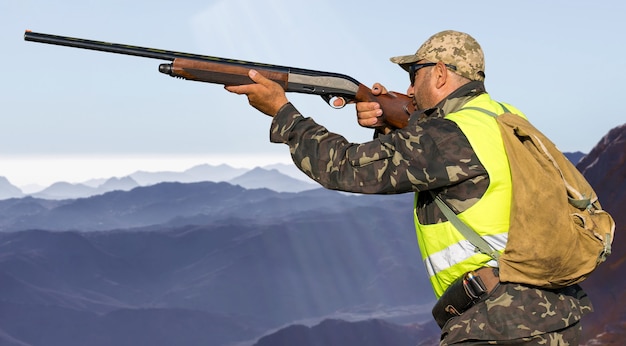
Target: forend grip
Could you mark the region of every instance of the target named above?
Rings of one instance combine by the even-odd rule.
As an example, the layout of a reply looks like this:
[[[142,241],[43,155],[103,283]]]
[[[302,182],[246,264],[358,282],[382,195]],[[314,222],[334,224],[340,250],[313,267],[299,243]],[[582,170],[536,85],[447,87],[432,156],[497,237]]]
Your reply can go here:
[[[206,61],[176,58],[171,64],[159,64],[159,72],[175,77],[189,80],[212,83],[227,85],[241,85],[254,83],[248,76],[249,70],[256,67],[261,75],[279,84],[285,89],[288,84],[288,72],[275,68],[268,67],[260,69],[255,66],[240,64],[234,64],[224,60]]]
[[[382,118],[384,122],[392,127],[400,129],[407,126],[409,117],[415,110],[412,100],[413,99],[405,94],[391,91],[385,94],[375,95],[372,93],[371,89],[361,84],[355,97],[355,101],[362,102],[378,102],[383,112]]]

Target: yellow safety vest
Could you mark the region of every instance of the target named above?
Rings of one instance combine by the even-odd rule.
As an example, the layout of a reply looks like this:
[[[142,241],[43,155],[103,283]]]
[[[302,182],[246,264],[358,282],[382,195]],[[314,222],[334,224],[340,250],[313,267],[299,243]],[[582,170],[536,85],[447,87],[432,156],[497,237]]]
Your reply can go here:
[[[458,215],[461,220],[479,233],[492,247],[501,252],[504,250],[508,236],[511,196],[511,174],[500,131],[494,117],[477,110],[462,110],[448,114],[445,118],[455,122],[468,139],[479,160],[484,166],[490,178],[489,187],[481,199],[472,206]],[[418,241],[424,263],[436,296],[439,298],[451,284],[467,272],[488,265],[497,267],[497,262],[488,256],[479,252],[449,221],[428,225],[420,225],[415,208],[414,217]],[[499,114],[503,113],[503,107],[497,102],[492,100],[488,94],[482,94],[469,101],[464,107],[477,107]],[[513,106],[506,104],[507,108],[512,112],[524,116]]]

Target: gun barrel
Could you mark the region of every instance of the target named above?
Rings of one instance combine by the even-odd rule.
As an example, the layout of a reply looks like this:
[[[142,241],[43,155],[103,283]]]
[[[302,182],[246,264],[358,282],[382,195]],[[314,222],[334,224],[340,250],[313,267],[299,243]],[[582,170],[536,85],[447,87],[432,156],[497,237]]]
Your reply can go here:
[[[208,56],[150,48],[121,44],[62,36],[26,31],[24,35],[24,40],[29,41],[71,47],[120,54],[171,61],[177,58],[193,59],[198,60],[222,60],[219,58]]]

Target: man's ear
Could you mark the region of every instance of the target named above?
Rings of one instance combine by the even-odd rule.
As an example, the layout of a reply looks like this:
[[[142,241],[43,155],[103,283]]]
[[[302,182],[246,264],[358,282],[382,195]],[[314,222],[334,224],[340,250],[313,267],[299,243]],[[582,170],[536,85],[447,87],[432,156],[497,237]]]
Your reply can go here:
[[[439,89],[443,87],[448,81],[448,74],[449,72],[447,68],[443,62],[439,61],[434,67],[433,73],[434,71],[436,78],[436,87]]]

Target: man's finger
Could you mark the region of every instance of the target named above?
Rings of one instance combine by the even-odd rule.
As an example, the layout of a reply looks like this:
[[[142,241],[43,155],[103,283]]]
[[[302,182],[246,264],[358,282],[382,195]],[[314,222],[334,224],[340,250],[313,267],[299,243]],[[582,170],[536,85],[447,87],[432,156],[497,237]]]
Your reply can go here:
[[[247,94],[251,91],[252,83],[250,84],[237,85],[229,86],[225,86],[225,89],[230,92],[238,94]],[[259,84],[266,85],[267,81],[272,82],[266,78],[255,70],[249,70],[248,75],[255,84]]]
[[[382,94],[387,94],[388,92],[386,88],[381,84],[377,82],[373,84],[372,90],[372,94],[377,95],[375,96]]]
[[[257,71],[253,69],[250,69],[248,73],[249,76],[255,83],[260,84],[267,86],[273,82],[267,78]]]
[[[228,91],[232,93],[239,94],[239,95],[246,94],[248,93],[250,89],[249,86],[251,85],[247,84],[249,85],[240,85],[224,86],[224,88]]]
[[[380,109],[380,104],[376,102],[360,102],[356,104],[356,110],[359,112],[363,112],[376,110]]]

